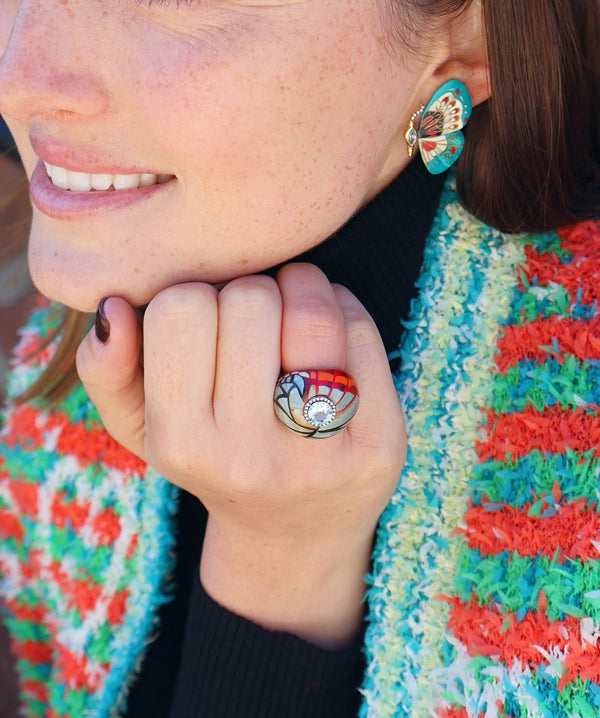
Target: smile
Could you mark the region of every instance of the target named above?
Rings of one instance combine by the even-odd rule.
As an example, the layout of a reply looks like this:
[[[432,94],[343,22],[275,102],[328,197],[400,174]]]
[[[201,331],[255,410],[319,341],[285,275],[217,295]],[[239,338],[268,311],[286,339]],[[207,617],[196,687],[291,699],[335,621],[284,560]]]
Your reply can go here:
[[[98,174],[73,171],[44,162],[47,174],[53,185],[61,189],[76,192],[81,192],[136,189],[166,183],[175,176],[168,174],[154,174],[150,173],[134,174]]]
[[[35,167],[30,180],[30,197],[34,206],[43,214],[56,219],[72,221],[77,220],[88,220],[101,217],[107,213],[126,209],[159,196],[168,196],[176,185],[175,175],[144,173],[89,173],[74,171],[39,160]]]

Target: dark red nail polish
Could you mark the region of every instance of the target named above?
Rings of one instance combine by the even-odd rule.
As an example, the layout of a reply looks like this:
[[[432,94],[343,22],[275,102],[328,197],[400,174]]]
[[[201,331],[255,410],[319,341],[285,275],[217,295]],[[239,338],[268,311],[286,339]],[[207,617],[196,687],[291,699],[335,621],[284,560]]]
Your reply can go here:
[[[103,344],[108,341],[110,333],[110,325],[104,311],[104,307],[107,297],[104,297],[99,303],[96,313],[95,322],[95,332],[98,340]]]

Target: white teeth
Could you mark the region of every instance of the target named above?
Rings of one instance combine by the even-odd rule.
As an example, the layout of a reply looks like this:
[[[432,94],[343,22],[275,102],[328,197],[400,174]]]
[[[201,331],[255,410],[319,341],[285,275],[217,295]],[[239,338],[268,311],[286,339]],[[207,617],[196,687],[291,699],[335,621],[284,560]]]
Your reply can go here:
[[[91,184],[93,189],[100,190],[105,190],[109,189],[112,184],[113,179],[113,175],[109,174],[92,174],[91,177]]]
[[[47,172],[51,179],[54,184],[58,186],[67,186],[68,180],[68,170],[55,166],[51,166],[46,163],[45,164]]]
[[[140,174],[133,174],[131,175],[114,175],[112,184],[116,190],[127,189],[132,189],[138,187],[140,182]]]
[[[111,189],[118,190],[150,186],[166,182],[172,179],[174,175],[164,174],[157,175],[149,173],[135,174],[94,174],[72,171],[44,162],[48,176],[53,184],[62,189],[80,192],[86,192],[92,190],[107,190]]]
[[[158,176],[153,174],[144,173],[140,175],[140,187],[150,186],[156,184],[158,180]]]
[[[68,187],[74,191],[88,192],[92,186],[92,176],[87,173],[68,171],[67,178]]]

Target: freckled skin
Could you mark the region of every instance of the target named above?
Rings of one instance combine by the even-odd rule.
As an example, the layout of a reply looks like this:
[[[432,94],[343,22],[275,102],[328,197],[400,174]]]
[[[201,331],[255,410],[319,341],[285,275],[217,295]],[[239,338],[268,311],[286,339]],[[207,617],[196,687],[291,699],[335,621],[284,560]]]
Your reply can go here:
[[[28,138],[29,132],[65,141],[70,147],[96,150],[151,172],[176,175],[176,182],[149,200],[121,210],[79,220],[56,220],[34,210],[30,247],[31,271],[38,286],[46,295],[82,310],[92,310],[101,296],[118,293],[134,304],[144,304],[162,288],[182,281],[220,282],[282,262],[314,245],[334,231],[406,164],[403,134],[427,64],[423,59],[393,56],[382,41],[381,9],[377,0],[266,1],[257,6],[247,0],[156,4],[116,0],[108,13],[103,3],[86,0],[8,0],[0,5],[0,107],[16,139],[28,174],[37,162]]]

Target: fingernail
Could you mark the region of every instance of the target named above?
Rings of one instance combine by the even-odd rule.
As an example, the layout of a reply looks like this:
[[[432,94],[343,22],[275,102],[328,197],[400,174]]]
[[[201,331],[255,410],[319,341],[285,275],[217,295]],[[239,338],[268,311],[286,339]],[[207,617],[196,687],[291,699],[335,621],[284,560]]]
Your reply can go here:
[[[104,344],[108,341],[110,333],[110,325],[104,311],[104,307],[107,297],[104,297],[99,303],[96,313],[95,320],[95,332],[98,340],[103,344]]]

